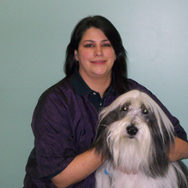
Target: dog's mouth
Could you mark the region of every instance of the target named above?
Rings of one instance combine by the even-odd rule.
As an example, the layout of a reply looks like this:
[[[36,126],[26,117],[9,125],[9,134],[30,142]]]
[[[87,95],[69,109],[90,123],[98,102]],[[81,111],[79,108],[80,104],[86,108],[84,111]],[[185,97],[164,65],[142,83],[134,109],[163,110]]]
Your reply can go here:
[[[136,137],[134,136],[129,135],[128,138],[133,139]]]

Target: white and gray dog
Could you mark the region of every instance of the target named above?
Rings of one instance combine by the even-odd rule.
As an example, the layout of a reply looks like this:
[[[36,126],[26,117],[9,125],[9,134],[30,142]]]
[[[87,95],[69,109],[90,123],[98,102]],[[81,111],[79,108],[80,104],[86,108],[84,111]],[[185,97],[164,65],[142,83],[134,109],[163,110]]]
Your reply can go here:
[[[97,152],[101,154],[107,161],[96,171],[96,187],[99,188],[172,188],[188,188],[188,174],[186,166],[180,161],[174,162],[170,162],[168,158],[168,153],[172,144],[174,143],[174,129],[172,124],[166,115],[155,101],[146,94],[137,90],[132,90],[120,96],[110,105],[102,110],[99,117],[99,124],[94,144]]]

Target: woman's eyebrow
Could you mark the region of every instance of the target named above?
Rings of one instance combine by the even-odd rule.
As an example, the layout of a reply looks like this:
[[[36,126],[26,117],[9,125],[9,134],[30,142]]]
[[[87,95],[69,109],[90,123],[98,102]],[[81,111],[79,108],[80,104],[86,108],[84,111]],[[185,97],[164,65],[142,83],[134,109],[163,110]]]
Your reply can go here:
[[[87,39],[82,42],[96,42],[94,40],[90,40],[88,39],[87,41]]]
[[[95,42],[97,41],[93,40],[87,39],[83,41],[83,43],[88,42],[96,43]],[[104,42],[111,42],[107,39],[103,39],[105,40],[99,41],[103,43]]]

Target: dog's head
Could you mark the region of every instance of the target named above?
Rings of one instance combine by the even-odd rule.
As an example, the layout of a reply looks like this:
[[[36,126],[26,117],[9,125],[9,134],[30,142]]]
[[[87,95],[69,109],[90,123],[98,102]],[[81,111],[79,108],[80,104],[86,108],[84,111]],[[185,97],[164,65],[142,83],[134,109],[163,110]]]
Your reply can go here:
[[[159,106],[153,99],[143,92],[136,90],[132,90],[120,96],[110,105],[102,110],[99,116],[99,125],[97,129],[96,137],[94,142],[97,152],[108,158],[116,166],[128,166],[132,169],[131,165],[137,168],[140,168],[140,166],[151,166],[148,168],[152,168],[154,166],[163,166],[167,163],[168,159],[167,154],[169,150],[171,142],[173,144],[174,134],[173,125]]]

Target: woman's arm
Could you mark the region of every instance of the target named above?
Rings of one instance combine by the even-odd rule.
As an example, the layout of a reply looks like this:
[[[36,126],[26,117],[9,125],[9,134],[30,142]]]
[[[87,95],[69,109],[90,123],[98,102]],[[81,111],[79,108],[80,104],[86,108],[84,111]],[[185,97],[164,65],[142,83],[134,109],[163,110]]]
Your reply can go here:
[[[53,176],[52,181],[57,187],[58,188],[64,188],[70,185],[80,181],[85,178],[97,169],[102,163],[103,162],[101,156],[98,155],[95,151],[95,149],[91,149],[81,154],[74,158],[74,159],[64,170],[54,177]],[[174,161],[182,159],[188,158],[188,143],[185,141],[177,137],[175,137],[175,143],[172,147],[169,156],[170,161]]]
[[[188,158],[188,142],[185,141],[177,137],[175,137],[175,142],[173,146],[172,146],[170,151],[169,156],[170,161],[174,161],[183,159]]]
[[[102,163],[102,159],[95,151],[95,149],[91,149],[75,157],[71,163],[61,172],[59,174],[52,178],[52,182],[59,188],[64,188],[70,185],[80,181],[85,178],[97,169]]]

